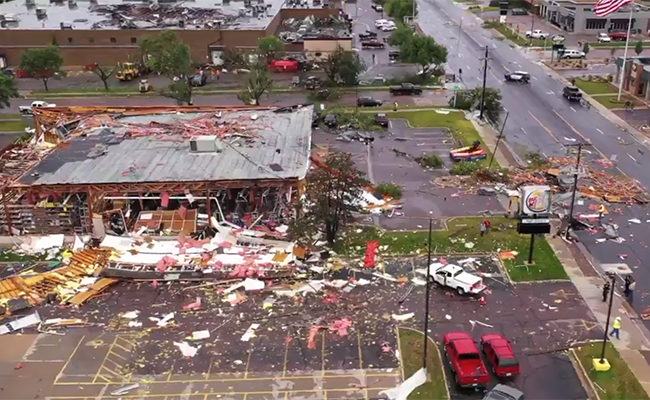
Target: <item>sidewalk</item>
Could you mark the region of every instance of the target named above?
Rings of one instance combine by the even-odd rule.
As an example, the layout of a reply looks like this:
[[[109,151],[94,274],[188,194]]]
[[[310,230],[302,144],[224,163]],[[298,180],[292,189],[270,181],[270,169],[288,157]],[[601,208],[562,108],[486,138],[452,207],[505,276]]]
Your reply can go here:
[[[620,316],[622,320],[621,340],[612,339],[611,342],[628,365],[646,392],[650,397],[650,366],[641,351],[650,351],[649,333],[642,324],[639,324],[634,311],[631,311],[628,304],[621,296],[621,282],[617,281],[610,324],[616,316]],[[574,257],[568,244],[561,237],[548,237],[547,240],[560,260],[571,280],[600,324],[604,326],[607,315],[607,303],[602,302],[602,287],[604,280],[599,269],[586,260],[580,265]],[[593,275],[589,273],[590,269],[594,270]]]

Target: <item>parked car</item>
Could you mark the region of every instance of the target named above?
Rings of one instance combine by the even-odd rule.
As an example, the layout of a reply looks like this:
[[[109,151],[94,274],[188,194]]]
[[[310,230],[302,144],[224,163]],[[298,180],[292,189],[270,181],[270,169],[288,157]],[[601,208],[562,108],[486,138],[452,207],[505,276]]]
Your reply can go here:
[[[371,8],[378,12],[384,11],[383,10],[383,6],[381,4],[373,3],[372,2]]]
[[[19,111],[20,113],[25,115],[29,115],[33,114],[33,110],[35,109],[44,108],[49,108],[56,107],[56,104],[49,103],[45,101],[34,100],[30,105],[31,106],[19,106]]]
[[[433,263],[429,266],[428,279],[429,279],[441,285],[455,289],[461,295],[468,293],[473,294],[480,293],[487,288],[483,283],[482,278],[476,275],[468,273],[460,266],[452,264]],[[427,274],[427,270],[423,268],[415,271],[420,274]]]
[[[201,72],[194,75],[190,78],[190,83],[191,85],[196,87],[203,86],[206,84],[207,80],[207,74],[203,72]]]
[[[381,49],[385,48],[385,44],[375,39],[371,39],[371,40],[364,41],[363,40],[361,44],[363,49]]]
[[[612,38],[606,33],[602,33],[602,32],[597,35],[597,41],[600,43],[606,43],[611,42]]]
[[[483,398],[483,400],[524,400],[524,393],[519,390],[503,384],[497,384],[494,388],[487,393]]]
[[[300,63],[295,60],[272,60],[269,67],[272,72],[298,72],[300,69]]]
[[[541,39],[545,39],[549,37],[549,33],[543,32],[542,30],[536,29],[537,30],[527,31],[525,35],[527,39],[528,38]]]
[[[574,86],[565,86],[562,93],[563,97],[570,101],[580,101],[582,98],[582,93],[578,87]]]
[[[314,90],[319,89],[322,85],[322,81],[319,77],[315,76],[311,76],[307,77],[304,83],[305,85],[305,89],[310,90]]]
[[[384,127],[388,127],[389,123],[389,119],[386,113],[377,113],[375,116],[375,123],[380,126]]]
[[[388,56],[390,61],[398,61],[400,58],[401,54],[399,50],[389,50]]]
[[[335,114],[326,114],[323,120],[323,123],[327,126],[331,128],[334,128],[338,126],[338,116]]]
[[[613,40],[623,41],[627,40],[627,32],[623,31],[618,31],[616,32],[611,32],[608,34],[612,41]]]
[[[513,8],[511,11],[511,15],[515,16],[518,15],[526,15],[528,14],[526,10],[522,8]]]
[[[360,107],[373,107],[380,106],[384,103],[381,100],[375,99],[371,97],[359,97],[357,100],[357,105]]]
[[[377,20],[376,20],[374,25],[376,28],[380,28],[381,26],[385,25],[391,21],[384,19],[379,19]]]
[[[520,366],[509,341],[500,334],[496,333],[481,336],[480,345],[481,343],[481,348],[492,368],[492,372],[498,377],[503,378],[511,378],[520,374]]]
[[[384,32],[389,32],[397,30],[397,28],[396,24],[392,23],[392,20],[391,23],[381,26],[380,29]]]
[[[358,35],[361,41],[366,40],[372,39],[377,37],[377,33],[375,32],[370,31],[366,30],[367,31],[358,34]]]
[[[416,85],[411,83],[402,83],[401,85],[397,85],[391,86],[389,88],[390,93],[394,95],[418,95],[422,93],[422,89],[420,85]]]
[[[450,158],[454,161],[474,161],[487,158],[487,152],[480,147],[480,141],[476,140],[472,145],[454,149],[450,150]]]
[[[506,81],[513,82],[525,83],[529,83],[530,79],[530,75],[528,72],[520,71],[515,71],[510,73],[510,72],[505,74],[504,76]]]
[[[451,368],[453,377],[457,385],[461,387],[472,387],[474,388],[483,387],[490,382],[490,377],[486,368],[480,356],[477,346],[469,334],[465,332],[450,332],[444,335],[443,340],[444,352]]]
[[[586,53],[580,50],[574,49],[565,49],[560,56],[560,58],[565,59],[582,59],[586,57]]]

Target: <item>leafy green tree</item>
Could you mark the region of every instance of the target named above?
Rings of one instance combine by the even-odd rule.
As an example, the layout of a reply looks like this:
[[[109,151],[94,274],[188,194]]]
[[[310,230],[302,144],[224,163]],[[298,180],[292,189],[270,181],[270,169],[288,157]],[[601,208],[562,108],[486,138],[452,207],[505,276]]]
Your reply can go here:
[[[498,124],[501,118],[501,114],[503,111],[502,98],[499,90],[494,88],[486,88],[484,104],[484,117],[490,122],[494,124]],[[478,88],[456,91],[456,99],[452,98],[449,102],[450,106],[455,106],[455,108],[469,110],[480,110],[482,91],[482,87],[476,87]]]
[[[413,15],[414,8],[413,7],[413,0],[387,0],[384,4],[385,9],[387,14],[399,21],[403,21],[404,17]]]
[[[364,65],[355,53],[343,50],[339,45],[335,51],[329,54],[323,65],[324,70],[330,81],[347,85],[354,85],[358,84],[358,80],[359,74],[363,71],[365,67]]]
[[[405,25],[400,25],[397,30],[393,31],[389,39],[389,44],[396,46],[400,46],[405,43],[412,39],[414,34],[412,29]]]
[[[109,90],[108,80],[111,78],[116,70],[116,66],[110,67],[103,67],[96,63],[92,70],[92,72],[96,74],[102,82],[104,86],[105,90]]]
[[[640,40],[635,43],[635,48],[634,50],[638,57],[643,51],[644,49],[644,44],[642,40]]]
[[[238,98],[245,104],[250,105],[259,105],[259,102],[264,93],[272,88],[273,82],[266,64],[258,61],[251,69],[249,75],[247,83],[247,87],[238,94]]]
[[[192,88],[190,81],[192,74],[191,56],[189,47],[184,43],[180,39],[176,32],[170,31],[165,31],[160,34],[146,37],[140,42],[140,47],[146,61],[148,67],[172,80],[164,93],[166,95],[173,98],[182,103],[191,103],[192,95]]]
[[[400,56],[403,61],[417,64],[421,66],[424,73],[428,73],[431,65],[435,67],[444,64],[447,60],[447,49],[443,46],[435,42],[435,40],[429,36],[425,36],[416,34],[400,46]]]
[[[11,98],[18,98],[18,92],[15,85],[14,79],[4,74],[0,74],[0,108],[9,107]]]
[[[20,68],[36,79],[42,80],[45,90],[48,91],[48,81],[57,73],[61,72],[61,67],[63,63],[63,59],[60,53],[59,48],[53,45],[51,45],[45,48],[25,50],[21,56]]]
[[[331,152],[327,156],[322,165],[315,168],[307,179],[307,188],[304,199],[298,203],[296,217],[290,231],[293,237],[300,242],[309,242],[314,237],[314,233],[319,232],[324,234],[327,241],[330,245],[334,243],[340,230],[354,221],[354,213],[359,212],[359,201],[363,187],[368,184],[362,172],[357,169],[350,153]]]
[[[284,52],[285,48],[285,44],[282,40],[275,36],[266,36],[268,37],[258,38],[258,47],[261,54],[265,57],[267,62],[269,62],[273,59],[280,53]]]

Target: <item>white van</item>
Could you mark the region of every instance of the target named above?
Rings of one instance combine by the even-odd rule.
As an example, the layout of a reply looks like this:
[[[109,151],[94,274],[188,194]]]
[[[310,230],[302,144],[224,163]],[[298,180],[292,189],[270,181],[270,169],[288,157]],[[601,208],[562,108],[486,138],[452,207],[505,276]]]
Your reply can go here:
[[[581,59],[586,57],[586,56],[585,52],[575,49],[566,49],[562,54],[560,58],[565,59]]]

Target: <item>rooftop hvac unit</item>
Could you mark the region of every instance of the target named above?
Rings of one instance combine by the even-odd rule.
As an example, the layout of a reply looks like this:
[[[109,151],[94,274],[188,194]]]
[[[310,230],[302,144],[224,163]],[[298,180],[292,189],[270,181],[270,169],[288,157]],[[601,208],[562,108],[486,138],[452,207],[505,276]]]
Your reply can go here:
[[[35,6],[35,0],[26,0],[25,4],[29,7],[34,6]]]
[[[46,9],[42,8],[37,8],[36,11],[36,15],[38,19],[42,19],[46,18],[47,14]]]
[[[221,143],[218,143],[217,136],[213,135],[209,135],[205,136],[201,136],[190,139],[190,152],[221,152],[222,148]]]

